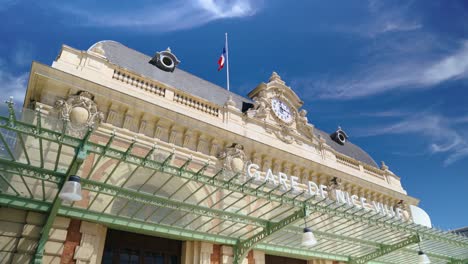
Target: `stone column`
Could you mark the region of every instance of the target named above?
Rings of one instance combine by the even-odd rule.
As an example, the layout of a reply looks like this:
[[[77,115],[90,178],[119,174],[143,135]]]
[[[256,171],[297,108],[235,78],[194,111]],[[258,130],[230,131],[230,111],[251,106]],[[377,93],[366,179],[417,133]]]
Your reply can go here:
[[[253,257],[254,263],[248,263],[251,264],[265,264],[265,253],[261,251],[255,250],[253,250]]]
[[[210,264],[211,262],[211,255],[213,252],[213,244],[205,242],[201,242],[200,247],[200,264]]]
[[[95,264],[100,263],[102,257],[107,229],[105,226],[98,224],[83,221],[81,224],[80,231],[82,235],[80,245],[76,247],[75,255],[74,257],[76,260],[76,264]]]
[[[222,246],[221,249],[221,263],[224,264],[232,264],[234,259],[233,256],[233,248],[229,246]]]

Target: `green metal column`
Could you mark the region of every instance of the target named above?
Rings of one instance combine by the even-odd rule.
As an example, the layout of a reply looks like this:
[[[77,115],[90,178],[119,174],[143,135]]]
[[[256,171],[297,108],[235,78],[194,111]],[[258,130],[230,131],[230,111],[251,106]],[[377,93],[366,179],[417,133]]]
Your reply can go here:
[[[243,260],[247,255],[250,250],[257,244],[271,235],[279,231],[294,222],[305,217],[309,214],[308,210],[304,207],[303,209],[297,211],[279,222],[274,223],[268,222],[267,226],[260,232],[248,239],[243,241],[239,240],[234,247],[234,259],[233,264],[241,264]]]
[[[41,231],[40,239],[39,239],[35,254],[32,263],[37,264],[43,264],[43,258],[45,245],[49,238],[49,234],[62,202],[62,200],[58,197],[59,191],[56,196],[53,203],[48,215],[47,220]],[[84,161],[88,154],[87,148],[86,144],[89,139],[92,130],[89,129],[82,142],[77,149],[73,160],[63,180],[60,184],[60,190],[64,184],[68,180],[71,175],[75,175],[78,171],[81,165]]]

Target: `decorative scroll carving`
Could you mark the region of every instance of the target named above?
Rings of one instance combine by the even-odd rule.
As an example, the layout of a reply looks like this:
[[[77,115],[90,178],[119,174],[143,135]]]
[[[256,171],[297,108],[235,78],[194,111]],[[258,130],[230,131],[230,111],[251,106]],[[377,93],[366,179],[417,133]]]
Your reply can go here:
[[[341,183],[341,179],[337,178],[338,177],[333,177],[329,182],[327,188],[328,188],[328,192],[331,199],[336,200],[337,200],[336,194],[336,190],[342,190]]]
[[[266,91],[260,91],[258,95],[257,96],[253,98],[254,102],[254,107],[250,109],[246,112],[249,117],[261,118],[260,119],[266,118],[271,108],[270,103],[267,96]]]
[[[311,139],[313,138],[314,126],[312,125],[308,122],[308,118],[306,117],[307,113],[308,112],[304,109],[303,108],[300,112],[299,110],[299,116],[297,120],[297,129],[309,138]]]
[[[93,95],[86,91],[79,91],[76,95],[72,95],[65,100],[59,100],[55,102],[55,107],[59,112],[59,116],[61,120],[67,121],[71,121],[71,124],[78,127],[82,126],[86,126],[93,127],[96,123],[100,123],[104,118],[103,112],[99,112],[96,104],[93,100]]]
[[[289,144],[292,144],[295,140],[296,139],[292,136],[294,132],[294,130],[290,127],[282,124],[280,125],[281,129],[279,130],[274,131],[274,134],[281,140]]]
[[[247,158],[247,157],[244,152],[244,148],[243,145],[237,143],[233,143],[231,146],[226,148],[217,155],[218,159],[222,160],[224,169],[230,171],[237,173],[238,173],[243,171],[246,164]]]

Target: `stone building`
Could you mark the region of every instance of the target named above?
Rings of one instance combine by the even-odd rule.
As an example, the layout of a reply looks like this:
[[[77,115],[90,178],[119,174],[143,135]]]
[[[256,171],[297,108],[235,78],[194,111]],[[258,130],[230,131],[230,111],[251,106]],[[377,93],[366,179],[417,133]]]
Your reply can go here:
[[[380,166],[361,148],[350,141],[345,131],[340,128],[329,133],[316,128],[304,108],[301,98],[274,71],[266,83],[261,83],[244,98],[178,68],[179,60],[169,48],[151,57],[113,41],[100,41],[84,51],[64,45],[52,66],[33,62],[22,112],[18,112],[10,101],[8,117],[0,117],[0,137],[3,147],[0,157],[0,263],[172,263],[307,263],[312,264],[367,263],[418,263],[418,251],[423,250],[434,263],[464,263],[468,257],[468,238],[423,226],[415,214],[421,214],[417,199],[408,195],[397,176],[383,162]],[[72,174],[81,177],[81,201],[61,201],[58,194]],[[317,240],[306,246],[301,240],[306,226]]]

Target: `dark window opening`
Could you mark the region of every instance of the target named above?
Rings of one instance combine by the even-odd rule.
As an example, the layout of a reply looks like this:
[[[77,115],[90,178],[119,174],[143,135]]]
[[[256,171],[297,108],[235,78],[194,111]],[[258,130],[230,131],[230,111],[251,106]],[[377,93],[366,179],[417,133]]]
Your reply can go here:
[[[180,241],[131,233],[109,229],[107,233],[105,247],[102,262],[104,264],[181,264],[181,256],[182,242]]]
[[[307,260],[305,260],[290,258],[278,256],[269,255],[265,255],[265,263],[272,264],[307,264]]]

